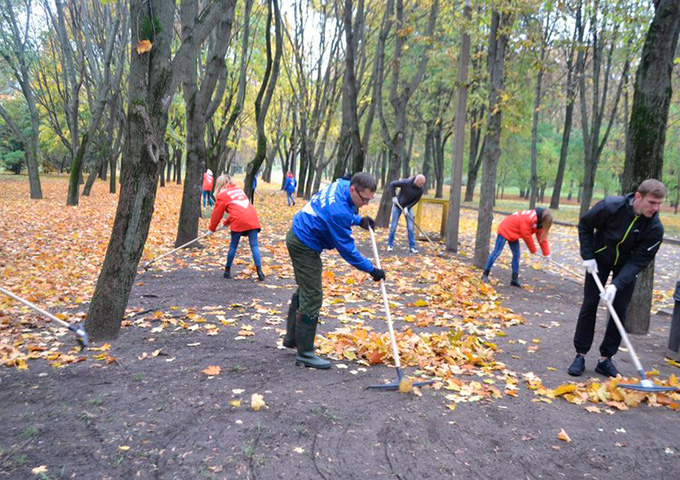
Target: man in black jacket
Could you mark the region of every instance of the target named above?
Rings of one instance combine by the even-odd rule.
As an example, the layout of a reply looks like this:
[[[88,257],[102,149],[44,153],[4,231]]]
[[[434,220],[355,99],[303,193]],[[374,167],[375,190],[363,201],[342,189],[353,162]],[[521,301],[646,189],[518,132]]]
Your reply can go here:
[[[581,218],[578,225],[581,257],[587,272],[584,287],[584,298],[578,319],[573,343],[577,354],[567,372],[573,376],[579,376],[585,371],[585,356],[592,345],[598,304],[600,299],[611,302],[620,319],[624,323],[627,308],[632,296],[637,275],[649,265],[659,249],[665,231],[657,214],[666,196],[666,187],[657,179],[649,179],[642,182],[635,192],[622,197],[618,196],[607,197],[598,203]],[[618,350],[621,340],[620,333],[610,316],[600,350],[601,357],[594,371],[610,377],[618,376],[618,372],[611,358]],[[597,274],[604,286],[610,273],[614,273],[612,281],[601,296],[592,274]]]
[[[389,234],[387,251],[393,251],[395,233],[401,213],[403,212],[406,219],[409,245],[409,249],[411,253],[417,253],[414,230],[412,208],[420,199],[423,193],[426,180],[424,175],[420,174],[413,177],[399,180],[391,182],[389,188],[394,206],[392,210],[392,221]],[[399,196],[396,193],[396,188],[400,188]]]

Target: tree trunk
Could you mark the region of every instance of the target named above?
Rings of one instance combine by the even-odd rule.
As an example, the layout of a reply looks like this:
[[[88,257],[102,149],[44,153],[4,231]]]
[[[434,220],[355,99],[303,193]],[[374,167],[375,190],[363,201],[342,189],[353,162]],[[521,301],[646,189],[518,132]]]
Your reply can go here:
[[[510,14],[493,11],[491,27],[489,38],[488,64],[489,76],[489,111],[487,129],[482,156],[484,164],[478,214],[474,258],[474,264],[480,268],[484,267],[489,251],[489,242],[493,217],[493,210],[498,160],[500,156],[501,114],[500,96],[503,92],[505,52],[512,23],[512,18]]]
[[[446,241],[446,248],[450,251],[458,252],[459,234],[459,226],[461,203],[464,146],[465,134],[465,127],[467,119],[468,76],[470,57],[470,35],[466,27],[462,33],[458,70],[457,85],[458,93],[454,131],[453,152],[452,156],[449,197],[449,208],[447,220]],[[463,18],[469,22],[471,18],[471,0],[465,0],[463,12]]]
[[[186,104],[186,162],[185,181],[175,244],[176,248],[198,237],[198,225],[201,211],[200,202],[202,182],[202,175],[205,169],[205,161],[207,157],[207,150],[205,142],[206,124],[216,109],[211,101],[221,73],[225,68],[225,55],[230,42],[234,14],[235,2],[232,2],[229,9],[220,13],[221,20],[216,29],[210,43],[205,71],[199,88],[196,68],[192,67],[185,75],[184,96]],[[180,10],[182,25],[182,36],[185,40],[194,27],[194,20],[198,11],[197,4],[185,8],[185,1]],[[221,98],[221,94],[215,96]]]
[[[405,133],[407,122],[407,107],[412,95],[423,79],[428,60],[429,45],[421,58],[416,72],[409,82],[400,80],[401,70],[400,64],[406,40],[402,35],[396,35],[392,69],[392,82],[389,95],[394,117],[394,133],[390,135],[383,115],[381,114],[381,128],[390,152],[389,168],[386,180],[387,185],[398,178],[403,157],[405,153]],[[388,195],[383,195],[378,210],[375,221],[377,227],[387,227],[389,223],[392,203]],[[432,37],[438,12],[438,0],[434,0],[430,10],[426,36]],[[402,29],[405,25],[403,0],[396,0],[396,15],[397,27]]]
[[[477,125],[477,120],[476,113],[474,110],[471,114],[470,143],[468,161],[468,171],[465,196],[464,201],[469,202],[473,201],[475,188],[479,169],[482,163],[482,157],[481,152],[484,151],[486,140],[486,136],[485,136],[480,149],[480,142],[482,135],[482,130]],[[479,116],[483,119],[483,111]]]
[[[265,30],[266,34],[267,65],[261,87],[255,101],[255,108],[257,131],[257,147],[254,159],[246,166],[245,191],[249,198],[253,193],[253,181],[265,157],[267,149],[267,140],[264,123],[278,78],[283,44],[281,22],[281,15],[279,9],[278,0],[268,0],[268,11]],[[275,45],[276,49],[274,58],[272,61],[271,46],[271,32],[272,10],[274,18],[275,30]]]
[[[134,279],[148,233],[153,212],[160,168],[159,161],[167,123],[167,99],[175,90],[177,82],[176,72],[186,71],[197,57],[199,46],[219,20],[217,9],[224,11],[233,0],[218,0],[206,6],[192,35],[175,49],[175,58],[170,60],[175,7],[173,3],[162,0],[130,0],[131,28],[135,35],[140,31],[140,23],[149,19],[140,13],[152,8],[154,15],[153,23],[157,21],[161,28],[153,33],[149,39],[153,46],[151,51],[140,54],[133,48],[130,53],[128,116],[128,126],[123,159],[121,190],[112,232],[103,265],[90,306],[85,327],[92,341],[96,341],[115,338],[118,334]]]
[[[355,41],[352,20],[352,14],[353,0],[344,0],[343,13],[343,21],[345,33],[345,70],[343,80],[342,103],[342,119],[335,173],[333,178],[340,178],[345,172],[347,166],[351,165],[350,173],[356,173],[364,170],[364,151],[360,136],[357,108],[357,100],[358,92],[355,68]],[[363,1],[360,0],[357,17],[363,16]]]
[[[626,156],[622,178],[623,192],[634,191],[641,182],[648,178],[662,179],[665,142],[670,101],[672,97],[672,75],[674,60],[680,29],[680,3],[673,0],[660,0],[657,4],[655,15],[648,29],[636,76],[633,103],[626,142]],[[630,333],[645,334],[649,331],[650,316],[653,286],[654,261],[638,277],[632,300],[628,308],[626,327]]]

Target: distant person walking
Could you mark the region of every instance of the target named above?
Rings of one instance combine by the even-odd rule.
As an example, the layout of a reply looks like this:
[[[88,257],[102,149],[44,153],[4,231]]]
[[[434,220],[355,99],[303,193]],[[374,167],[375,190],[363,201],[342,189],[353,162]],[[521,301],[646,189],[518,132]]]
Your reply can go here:
[[[203,208],[205,208],[207,203],[211,208],[213,205],[212,191],[214,183],[213,172],[209,169],[207,169],[203,176],[202,187],[202,192]]]
[[[255,209],[248,199],[244,191],[236,186],[229,175],[221,175],[217,180],[216,185],[217,203],[212,213],[209,228],[211,232],[215,231],[225,212],[229,215],[223,225],[231,227],[231,240],[223,278],[231,278],[231,268],[238,246],[241,236],[247,236],[248,238],[259,281],[263,281],[265,276],[262,270],[260,250],[258,244],[258,234],[261,229],[261,225]]]
[[[521,288],[519,281],[519,269],[520,251],[519,238],[523,239],[532,254],[536,253],[537,249],[532,237],[535,235],[540,245],[544,257],[550,257],[550,251],[548,241],[548,236],[553,220],[550,210],[540,208],[516,212],[506,217],[500,224],[497,231],[497,237],[494,249],[489,256],[481,279],[488,284],[490,270],[508,241],[512,253],[512,279],[510,285]]]
[[[283,189],[287,194],[287,202],[288,206],[292,206],[296,203],[293,196],[297,183],[292,172],[288,171],[284,182]]]
[[[392,213],[392,220],[389,234],[387,251],[389,252],[393,250],[395,234],[400,216],[403,212],[406,219],[407,231],[410,253],[417,253],[412,209],[422,196],[426,179],[425,175],[419,174],[415,176],[391,182],[389,186],[389,190],[392,197],[393,206]],[[396,194],[396,188],[400,188],[399,195]]]
[[[258,173],[256,172],[253,178],[251,194],[250,193],[249,201],[254,205],[255,192],[257,187],[258,179],[257,180]]]

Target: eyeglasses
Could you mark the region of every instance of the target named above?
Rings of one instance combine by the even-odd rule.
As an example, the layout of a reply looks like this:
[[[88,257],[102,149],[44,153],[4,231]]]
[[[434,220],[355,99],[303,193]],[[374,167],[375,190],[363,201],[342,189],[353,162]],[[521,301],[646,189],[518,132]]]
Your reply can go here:
[[[360,198],[362,202],[364,205],[369,203],[372,199],[372,198],[365,199],[367,198],[365,198],[360,194],[358,189],[355,189],[355,191]]]

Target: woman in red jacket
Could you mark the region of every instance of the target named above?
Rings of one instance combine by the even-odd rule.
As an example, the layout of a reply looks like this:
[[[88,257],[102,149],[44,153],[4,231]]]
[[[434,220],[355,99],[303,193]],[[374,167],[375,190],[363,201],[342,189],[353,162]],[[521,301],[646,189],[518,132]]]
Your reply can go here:
[[[241,236],[247,235],[259,279],[262,282],[265,278],[261,265],[261,257],[257,239],[261,226],[256,211],[243,190],[237,187],[229,175],[221,175],[217,180],[215,188],[216,196],[216,204],[212,213],[209,228],[214,233],[226,210],[228,216],[223,225],[231,227],[231,240],[224,274],[224,278],[231,278],[230,270]]]
[[[491,268],[502,251],[507,240],[512,252],[512,286],[521,287],[518,279],[519,273],[519,238],[523,239],[532,254],[538,251],[532,237],[535,234],[544,256],[549,257],[550,251],[547,238],[553,219],[550,211],[542,208],[516,212],[506,217],[500,224],[497,231],[497,237],[495,246],[488,258],[482,278],[485,283],[489,282],[488,276]]]

